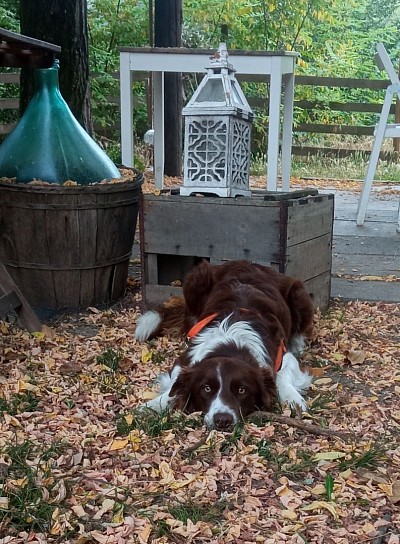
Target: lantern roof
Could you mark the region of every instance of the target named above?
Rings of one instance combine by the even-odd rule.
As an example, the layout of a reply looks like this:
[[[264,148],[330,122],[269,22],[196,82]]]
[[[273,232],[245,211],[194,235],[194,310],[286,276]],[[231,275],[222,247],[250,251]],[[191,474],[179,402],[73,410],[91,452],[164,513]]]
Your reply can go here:
[[[241,114],[245,117],[252,119],[253,113],[246,99],[234,74],[236,70],[233,67],[228,61],[228,52],[225,43],[221,43],[218,50],[210,59],[210,64],[206,67],[207,73],[201,82],[186,106],[183,110],[183,115],[231,113]]]

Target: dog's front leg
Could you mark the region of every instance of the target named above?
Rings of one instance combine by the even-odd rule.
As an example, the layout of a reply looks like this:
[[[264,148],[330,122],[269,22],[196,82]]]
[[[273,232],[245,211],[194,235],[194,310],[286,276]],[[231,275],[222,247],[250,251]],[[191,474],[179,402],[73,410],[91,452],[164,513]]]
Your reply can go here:
[[[298,407],[303,411],[307,411],[307,404],[302,394],[310,385],[312,381],[312,377],[307,373],[301,371],[298,360],[296,358],[292,353],[288,352],[284,355],[281,369],[278,372],[276,378],[276,384],[280,400],[283,402],[288,402],[289,405],[294,408]]]
[[[177,364],[173,369],[171,373],[162,374],[158,377],[157,381],[159,382],[159,390],[160,394],[156,397],[148,401],[139,407],[141,410],[146,409],[150,409],[158,413],[160,413],[170,409],[174,402],[175,397],[170,395],[171,390],[181,371],[181,367]]]

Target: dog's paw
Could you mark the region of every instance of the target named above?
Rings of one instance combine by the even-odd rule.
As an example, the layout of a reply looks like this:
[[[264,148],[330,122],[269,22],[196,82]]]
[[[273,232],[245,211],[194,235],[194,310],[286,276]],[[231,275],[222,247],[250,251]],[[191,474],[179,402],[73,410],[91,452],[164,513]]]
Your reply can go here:
[[[144,410],[149,409],[155,412],[160,413],[170,409],[173,403],[175,397],[170,397],[168,392],[160,395],[152,399],[141,405],[136,408],[140,411]]]
[[[279,391],[279,398],[282,403],[287,403],[291,409],[297,412],[308,412],[308,407],[307,403],[300,393],[294,388],[291,388],[284,391]]]

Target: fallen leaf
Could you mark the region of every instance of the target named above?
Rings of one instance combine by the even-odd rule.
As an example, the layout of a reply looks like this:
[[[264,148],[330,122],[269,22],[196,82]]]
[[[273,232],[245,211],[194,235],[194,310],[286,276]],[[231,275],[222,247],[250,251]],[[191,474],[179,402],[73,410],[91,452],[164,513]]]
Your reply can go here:
[[[312,511],[324,509],[327,510],[331,513],[336,521],[339,517],[335,507],[333,503],[329,503],[325,501],[313,501],[312,503],[308,505],[303,507],[302,510],[307,511]]]

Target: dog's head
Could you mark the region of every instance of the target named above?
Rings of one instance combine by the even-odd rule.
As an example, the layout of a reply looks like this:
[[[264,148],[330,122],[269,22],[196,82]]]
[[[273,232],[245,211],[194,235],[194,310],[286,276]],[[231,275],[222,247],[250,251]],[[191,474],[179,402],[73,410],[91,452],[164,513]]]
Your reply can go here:
[[[256,410],[269,409],[273,406],[276,400],[276,389],[273,371],[270,367],[262,368],[246,364],[240,358],[224,357],[210,357],[190,367],[183,368],[170,391],[170,396],[175,396],[174,407],[190,412],[200,411],[205,414],[205,422],[208,427],[226,431],[239,421]]]

